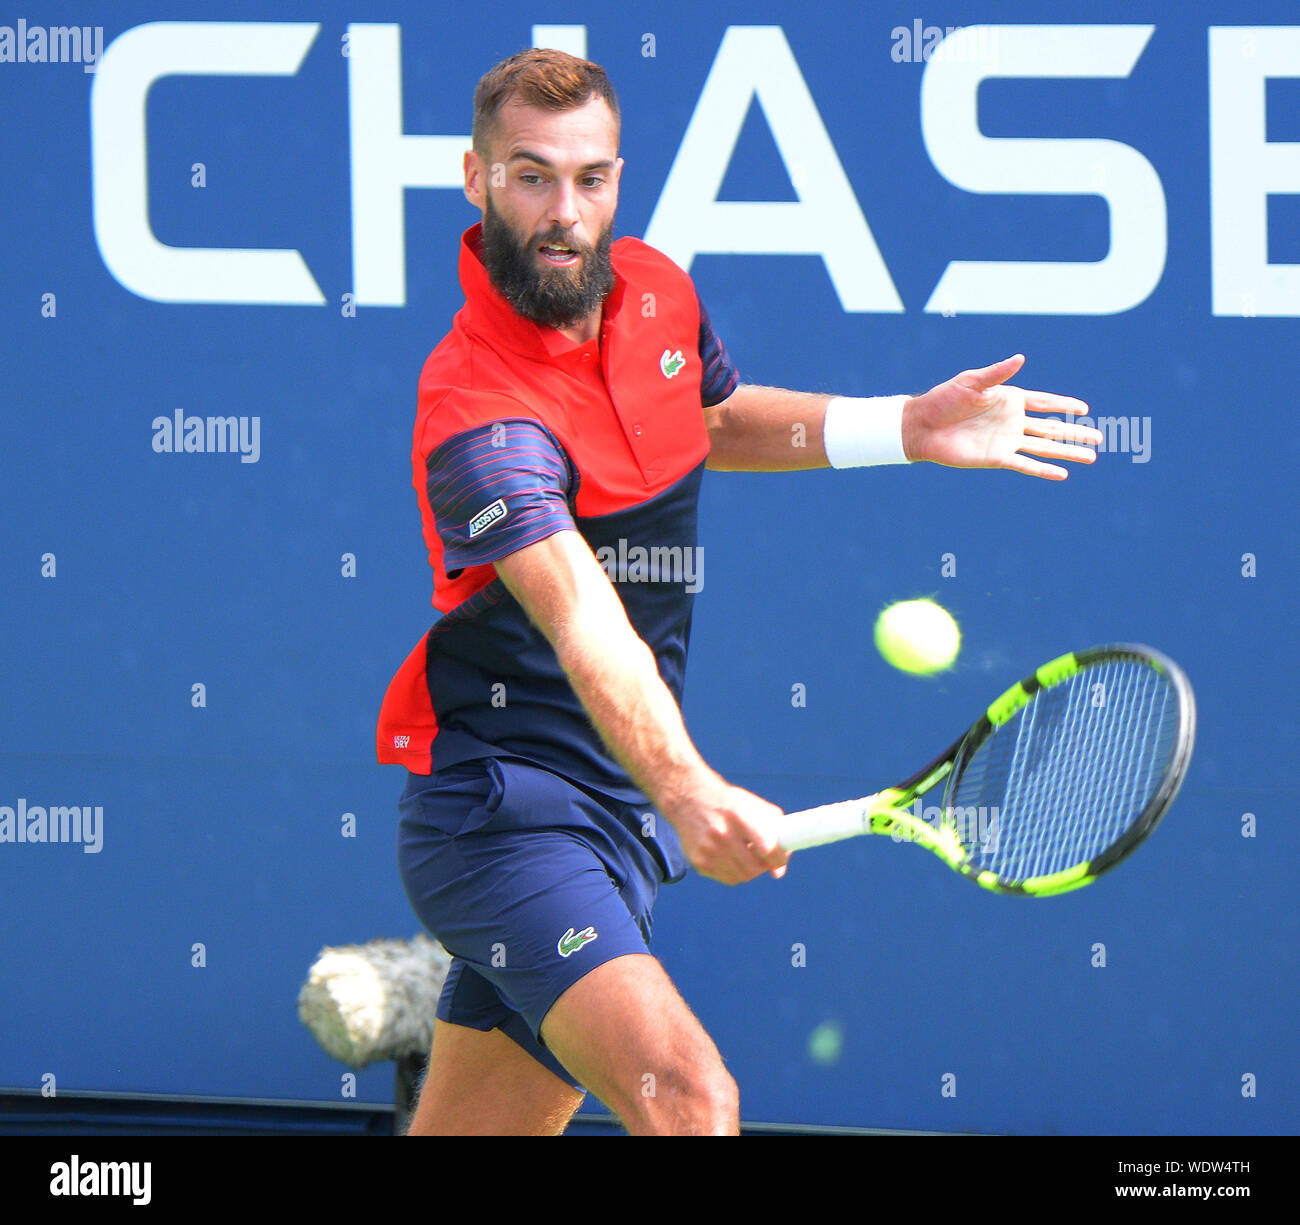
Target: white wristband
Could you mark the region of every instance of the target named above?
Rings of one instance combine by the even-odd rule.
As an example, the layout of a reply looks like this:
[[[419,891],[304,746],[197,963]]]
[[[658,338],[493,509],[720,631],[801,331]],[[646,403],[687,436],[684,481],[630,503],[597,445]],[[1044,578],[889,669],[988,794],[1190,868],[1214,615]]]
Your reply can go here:
[[[831,468],[840,468],[905,463],[909,462],[903,446],[901,425],[904,404],[909,397],[902,395],[865,398],[835,397],[827,404],[823,430],[824,447]]]

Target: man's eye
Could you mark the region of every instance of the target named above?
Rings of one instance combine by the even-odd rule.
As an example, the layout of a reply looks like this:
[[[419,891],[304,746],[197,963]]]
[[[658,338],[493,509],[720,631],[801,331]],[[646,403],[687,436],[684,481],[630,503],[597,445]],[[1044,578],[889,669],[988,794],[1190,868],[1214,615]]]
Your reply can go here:
[[[589,176],[583,181],[586,185],[593,188],[599,185],[603,182],[603,179],[598,176]]]
[[[540,182],[540,176],[534,173],[526,173],[520,176],[521,180],[526,182],[533,181]]]

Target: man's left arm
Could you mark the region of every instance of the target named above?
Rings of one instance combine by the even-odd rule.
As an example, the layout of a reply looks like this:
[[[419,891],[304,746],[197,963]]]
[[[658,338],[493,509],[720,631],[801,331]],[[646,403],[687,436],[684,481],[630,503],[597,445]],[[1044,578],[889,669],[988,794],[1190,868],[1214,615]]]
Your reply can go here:
[[[1017,388],[1006,383],[1025,363],[1021,354],[989,367],[966,371],[916,397],[901,397],[902,411],[896,426],[897,408],[886,400],[859,400],[741,383],[728,398],[703,409],[711,443],[709,469],[739,471],[788,471],[830,467],[825,432],[827,407],[836,399],[834,430],[837,467],[891,461],[872,459],[873,437],[880,436],[880,423],[867,420],[865,414],[893,412],[886,430],[897,430],[895,445],[907,462],[930,462],[957,468],[1001,468],[1054,480],[1067,479],[1067,469],[1046,460],[1092,463],[1103,435],[1094,428],[1034,414],[1086,415],[1089,406],[1075,398]]]

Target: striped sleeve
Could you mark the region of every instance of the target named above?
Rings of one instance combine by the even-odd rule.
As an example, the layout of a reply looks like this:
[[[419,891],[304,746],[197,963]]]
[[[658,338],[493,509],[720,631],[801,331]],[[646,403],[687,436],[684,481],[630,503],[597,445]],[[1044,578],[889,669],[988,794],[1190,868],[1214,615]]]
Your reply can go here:
[[[714,331],[707,312],[697,292],[700,316],[699,349],[702,370],[701,393],[702,404],[707,408],[726,399],[734,392],[740,381],[739,373],[732,364],[722,343]]]
[[[428,456],[427,492],[437,531],[443,545],[443,562],[448,578],[455,579],[467,567],[491,563],[523,547],[574,526],[569,499],[576,477],[560,444],[539,422],[527,418],[489,422],[450,436]]]

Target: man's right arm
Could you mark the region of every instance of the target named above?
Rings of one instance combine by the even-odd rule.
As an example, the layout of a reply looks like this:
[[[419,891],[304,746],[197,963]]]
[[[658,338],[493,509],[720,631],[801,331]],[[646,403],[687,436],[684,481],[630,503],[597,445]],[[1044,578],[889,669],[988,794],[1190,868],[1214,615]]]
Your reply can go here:
[[[768,871],[783,876],[789,855],[775,842],[782,810],[748,791],[728,784],[702,760],[687,734],[677,702],[661,678],[652,652],[629,623],[621,600],[580,533],[565,529],[498,559],[494,566],[505,585],[551,644],[573,688],[606,745],[678,833],[688,860],[704,875],[727,884],[740,884]]]

